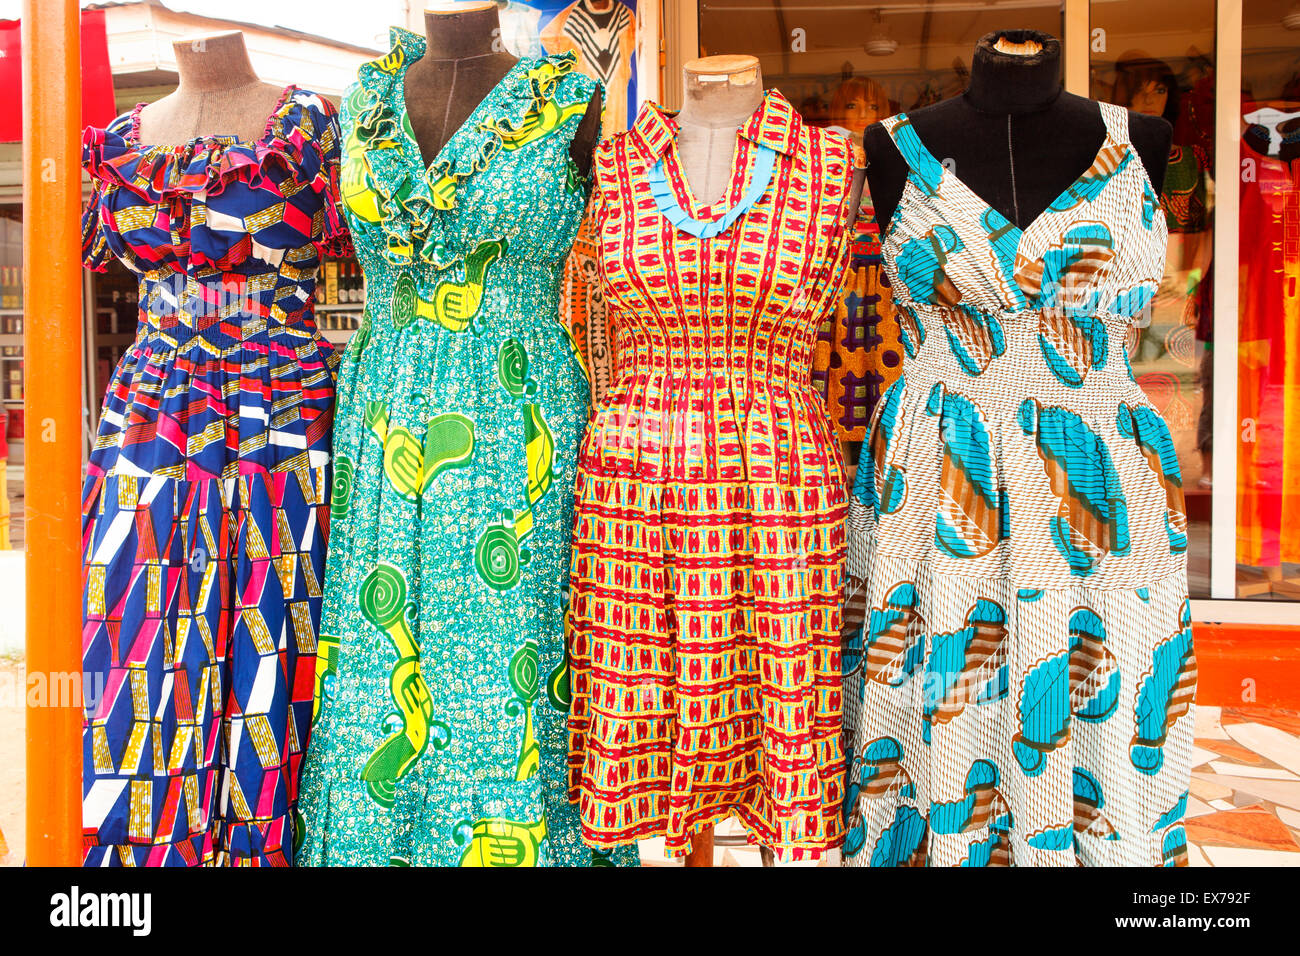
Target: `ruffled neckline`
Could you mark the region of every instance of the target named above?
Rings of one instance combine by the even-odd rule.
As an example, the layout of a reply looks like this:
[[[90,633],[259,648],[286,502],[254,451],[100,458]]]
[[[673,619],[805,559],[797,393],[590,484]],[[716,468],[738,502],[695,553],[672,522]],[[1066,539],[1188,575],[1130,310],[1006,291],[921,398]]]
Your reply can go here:
[[[306,172],[306,184],[312,185],[323,169],[318,157],[310,154],[308,137],[293,119],[299,108],[296,97],[301,91],[293,85],[286,87],[260,138],[241,142],[236,136],[219,134],[196,137],[180,145],[145,145],[138,142],[140,105],[105,129],[86,127],[82,138],[84,168],[98,180],[127,189],[154,204],[180,196],[217,195],[228,181],[240,177],[256,187],[266,167],[275,164],[300,179]]]
[[[145,102],[138,102],[129,113],[129,126],[124,138],[129,145],[139,150],[183,150],[202,145],[218,145],[231,146],[241,144],[239,138],[232,134],[209,134],[194,137],[181,144],[160,144],[154,145],[142,144],[140,140],[140,119],[142,110],[149,104]],[[275,106],[266,120],[262,135],[257,139],[243,145],[255,145],[271,137],[282,117],[282,113],[298,89],[293,83],[283,88]]]
[[[560,80],[576,68],[576,56],[572,53],[520,58],[486,96],[426,166],[410,125],[405,103],[405,77],[410,65],[426,53],[424,37],[399,27],[390,28],[391,53],[361,66],[356,85],[346,98],[346,107],[368,171],[367,180],[379,199],[380,224],[385,235],[384,255],[390,263],[427,262],[444,269],[461,258],[439,216],[455,209],[466,181],[487,167],[510,139],[524,135],[548,101],[553,99]]]

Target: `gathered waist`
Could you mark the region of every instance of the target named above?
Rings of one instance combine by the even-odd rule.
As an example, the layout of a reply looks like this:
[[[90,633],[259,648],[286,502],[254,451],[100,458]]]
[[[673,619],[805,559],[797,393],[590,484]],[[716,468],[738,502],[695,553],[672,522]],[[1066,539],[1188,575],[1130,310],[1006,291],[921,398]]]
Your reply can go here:
[[[584,468],[648,479],[766,481],[790,485],[819,485],[843,482],[839,447],[826,414],[822,397],[811,383],[771,382],[746,374],[673,375],[666,372],[623,377],[613,385],[593,415],[580,456]]]
[[[136,343],[178,349],[197,344],[218,349],[240,346],[287,346],[298,349],[303,343],[314,342],[324,349],[331,346],[319,336],[314,316],[310,311],[289,317],[276,318],[246,315],[224,316],[212,314],[198,315],[154,315],[141,310],[136,332]]]
[[[1066,407],[1085,417],[1113,416],[1119,402],[1147,404],[1146,396],[1134,377],[1128,357],[1129,319],[1113,315],[1071,315],[1054,309],[1022,313],[987,314],[936,308],[924,310],[900,310],[900,327],[906,349],[902,372],[912,401],[921,401],[938,386],[963,393],[991,418],[1014,418],[1025,398],[1032,397],[1042,405]]]

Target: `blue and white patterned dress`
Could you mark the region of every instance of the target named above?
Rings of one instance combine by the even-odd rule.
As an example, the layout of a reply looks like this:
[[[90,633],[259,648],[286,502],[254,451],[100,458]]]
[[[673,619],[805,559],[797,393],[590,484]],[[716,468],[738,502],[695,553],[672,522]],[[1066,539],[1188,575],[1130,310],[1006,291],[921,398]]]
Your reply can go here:
[[[1150,301],[1163,272],[1167,234],[1157,197],[1129,139],[1127,111],[1101,103],[1107,137],[1090,167],[1024,230],[1007,221],[929,153],[904,113],[884,122],[910,169],[899,207],[882,243],[906,350],[903,376],[880,401],[858,472],[851,507],[847,620],[863,624],[846,642],[844,702],[848,767],[846,865],[1129,865],[1186,863],[1184,827],[1196,676],[1185,572],[1186,520],[1179,468],[1168,429],[1131,374],[1125,344],[1128,326]]]

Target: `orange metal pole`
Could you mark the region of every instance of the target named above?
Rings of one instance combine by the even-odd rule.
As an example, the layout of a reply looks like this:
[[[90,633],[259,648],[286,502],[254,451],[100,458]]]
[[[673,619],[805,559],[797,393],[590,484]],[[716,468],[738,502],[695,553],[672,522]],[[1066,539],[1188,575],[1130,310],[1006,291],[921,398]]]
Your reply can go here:
[[[22,16],[24,139],[23,145],[25,313],[24,334],[26,461],[26,672],[27,861],[31,865],[79,865],[81,861],[81,575],[80,530],[82,290],[79,217],[81,194],[79,131],[81,111],[79,10],[77,0],[24,0]]]

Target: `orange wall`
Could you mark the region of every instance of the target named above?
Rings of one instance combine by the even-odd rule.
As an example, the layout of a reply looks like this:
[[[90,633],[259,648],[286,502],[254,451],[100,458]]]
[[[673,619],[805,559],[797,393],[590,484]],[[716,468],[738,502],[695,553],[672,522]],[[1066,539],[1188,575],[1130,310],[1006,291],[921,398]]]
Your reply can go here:
[[[1300,711],[1300,626],[1274,626],[1227,624],[1194,624],[1194,637],[1198,666],[1197,702],[1204,705],[1219,706],[1263,706]]]

